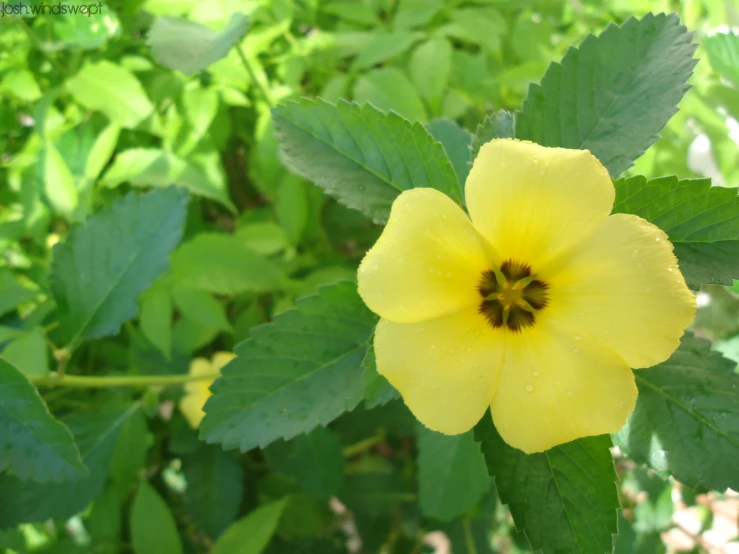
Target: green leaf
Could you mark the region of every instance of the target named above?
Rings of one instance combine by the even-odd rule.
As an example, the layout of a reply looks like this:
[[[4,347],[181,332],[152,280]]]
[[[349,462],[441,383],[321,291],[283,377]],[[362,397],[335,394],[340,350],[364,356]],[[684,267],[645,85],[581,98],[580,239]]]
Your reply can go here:
[[[86,178],[92,181],[96,180],[111,157],[117,144],[121,129],[119,125],[111,122],[98,136],[88,156],[85,167],[84,174]]]
[[[87,108],[100,111],[105,114],[112,123],[128,128],[134,128],[154,112],[154,107],[145,92],[135,75],[126,69],[107,60],[86,64],[76,75],[68,80],[66,84],[67,88],[77,102]]]
[[[79,193],[73,176],[64,159],[50,139],[44,140],[43,161],[44,193],[53,210],[67,219],[71,219],[79,201]]]
[[[48,354],[48,347],[43,332],[39,327],[26,332],[22,332],[9,343],[2,352],[2,357],[28,377],[41,377],[49,373]]]
[[[400,397],[399,393],[389,382],[386,378],[378,373],[376,366],[376,357],[373,348],[370,346],[363,362],[364,370],[362,378],[365,386],[365,391],[364,395],[365,403],[365,407],[368,409],[385,404],[389,401]]]
[[[285,284],[285,278],[281,271],[270,261],[254,252],[234,236],[215,233],[200,233],[192,240],[184,244],[172,254],[172,271],[174,280],[184,286],[217,294],[236,295],[247,291],[262,292],[279,288]]]
[[[380,32],[373,34],[373,38],[371,42],[364,47],[354,61],[352,68],[353,71],[360,71],[371,67],[397,56],[401,55],[413,45],[421,35],[415,32],[399,31],[400,32],[384,33]]]
[[[114,451],[110,472],[110,476],[113,481],[120,485],[122,490],[127,491],[129,486],[138,483],[140,473],[146,464],[147,452],[154,442],[153,436],[149,431],[145,415],[141,410],[137,410],[128,419],[121,428]]]
[[[183,315],[204,326],[213,328],[219,330],[232,332],[233,330],[228,320],[224,306],[209,294],[200,290],[189,288],[175,283],[171,290],[174,303]]]
[[[497,432],[490,417],[486,415],[475,428],[475,438],[481,442],[490,475],[494,477],[501,501],[509,506],[517,528],[523,530],[530,541],[532,549],[547,554],[564,552],[585,554],[613,551],[613,537],[617,532],[617,511],[620,506],[615,482],[617,478],[610,452],[611,442],[607,435],[584,438],[552,448],[543,453],[528,455],[507,445]]]
[[[693,179],[679,180],[674,176],[655,179],[648,181],[642,176],[615,181],[616,195],[613,212],[635,214],[655,224],[667,233],[673,245],[680,267],[689,287],[696,290],[704,283],[731,285],[734,278],[739,278],[739,201],[736,189],[712,187],[709,179]]]
[[[590,34],[578,48],[570,48],[561,63],[551,63],[540,85],[532,85],[521,111],[516,116],[516,137],[548,146],[590,150],[615,178],[627,169],[652,144],[659,138],[657,134],[677,111],[676,106],[689,87],[686,83],[696,62],[692,57],[696,47],[691,41],[692,35],[680,24],[676,14],[648,14],[640,20],[630,19],[620,27],[612,23],[598,38]]]
[[[319,425],[326,425],[344,412],[355,407],[363,397],[362,364],[376,320],[358,295],[355,284],[346,282],[320,288],[318,295],[298,300],[295,309],[279,314],[273,323],[252,329],[252,338],[236,346],[237,358],[223,368],[222,375],[211,387],[213,394],[205,404],[206,415],[201,425],[201,436],[209,442],[222,442],[225,448],[239,447],[245,451],[257,446],[263,447],[279,438],[289,439],[299,434],[308,432]]]
[[[17,306],[34,298],[39,294],[38,290],[22,285],[17,281],[12,272],[5,268],[0,268],[0,317],[15,309]]]
[[[670,359],[652,368],[635,370],[635,375],[639,393],[636,408],[628,423],[616,436],[616,443],[635,461],[648,464],[658,471],[668,472],[681,482],[691,487],[706,486],[720,491],[729,487],[739,489],[739,375],[734,370],[737,364],[710,350],[710,343],[686,332],[679,347]]]
[[[730,33],[720,33],[706,37],[701,41],[706,50],[712,67],[726,79],[733,82],[735,86],[739,87],[739,35],[735,31]]]
[[[131,535],[131,541],[135,554],[182,554],[182,546],[175,521],[166,502],[146,480],[142,480],[132,504],[130,517]]]
[[[244,471],[240,457],[232,452],[225,452],[218,446],[203,446],[194,453],[184,458],[183,466],[187,484],[186,494],[188,513],[193,519],[211,539],[216,540],[236,518],[242,501],[244,482]]]
[[[423,98],[438,105],[447,87],[451,70],[452,58],[452,47],[449,41],[443,37],[432,37],[416,47],[411,56],[409,70],[413,83]]]
[[[444,6],[443,0],[399,0],[397,9],[393,23],[396,29],[402,29],[418,27],[427,24]]]
[[[169,188],[156,190],[148,195],[128,194],[86,221],[84,225],[74,228],[65,241],[54,247],[50,276],[51,287],[59,309],[60,329],[63,343],[71,347],[82,341],[117,333],[122,323],[136,315],[138,297],[168,265],[168,255],[180,239],[186,212],[187,195],[180,190]]]
[[[513,114],[504,110],[500,110],[486,116],[482,123],[478,125],[476,132],[471,141],[469,157],[470,163],[474,163],[477,156],[482,145],[494,139],[503,138],[514,138],[514,126],[515,124]]]
[[[264,451],[268,462],[275,471],[295,478],[302,488],[308,493],[316,497],[328,499],[339,491],[343,482],[345,461],[340,442],[332,432],[322,427],[317,427],[307,434],[299,435],[289,441],[275,441]]]
[[[278,524],[288,502],[287,498],[271,503],[256,509],[227,529],[213,547],[212,554],[259,554],[263,552],[276,530]]]
[[[419,504],[424,515],[443,520],[450,520],[461,515],[477,503],[490,486],[490,482],[484,458],[480,450],[480,445],[474,441],[472,430],[461,435],[448,436],[430,430],[419,424],[418,429],[418,460]]]
[[[60,483],[46,483],[42,484],[22,481],[15,476],[6,474],[0,475],[0,529],[26,522],[41,522],[51,519],[66,520],[83,510],[102,493],[109,471],[118,436],[123,426],[131,415],[137,410],[138,406],[128,406],[124,408],[110,407],[101,412],[95,411],[65,417],[61,420],[67,425],[79,447],[83,462],[89,469],[89,476],[82,479]]]
[[[147,339],[163,353],[166,358],[170,360],[172,343],[172,326],[173,308],[171,296],[166,287],[156,285],[141,294],[139,321],[142,332]]]
[[[10,468],[18,478],[25,480],[32,479],[38,482],[70,480],[79,479],[87,475],[87,471],[81,459],[80,454],[69,430],[52,416],[35,388],[21,372],[4,358],[0,358],[0,472]]]
[[[362,212],[378,223],[386,223],[392,202],[400,192],[416,187],[429,187],[439,189],[461,205],[462,195],[455,173],[441,145],[433,139],[420,123],[411,123],[394,113],[386,114],[369,105],[361,106],[343,101],[335,105],[319,100],[304,100],[288,102],[273,109],[273,116],[285,161],[295,172],[315,183],[344,204]]]
[[[338,497],[346,506],[356,513],[366,514],[375,517],[394,514],[399,504],[417,501],[417,496],[412,490],[410,481],[405,479],[400,473],[360,473],[348,475],[345,481],[344,486]]]
[[[457,125],[454,121],[441,118],[437,118],[428,123],[426,127],[429,132],[437,141],[441,143],[452,165],[457,176],[460,187],[463,191],[465,183],[470,170],[469,158],[470,154],[470,146],[472,139],[472,135],[465,129]]]
[[[242,13],[237,12],[232,14],[230,19],[221,31],[217,32],[199,23],[170,17],[159,17],[150,28],[148,35],[148,41],[154,57],[164,66],[181,71],[187,75],[203,70],[217,61],[225,57],[231,49],[246,34],[249,24],[247,16]]]
[[[428,117],[426,110],[417,90],[403,72],[393,67],[386,67],[370,71],[358,78],[355,84],[353,92],[354,100],[360,104],[368,103],[385,112],[393,111],[410,121],[426,121]]]
[[[310,218],[310,210],[307,185],[304,181],[295,175],[286,173],[280,183],[275,208],[278,220],[291,244],[295,246],[299,244]]]

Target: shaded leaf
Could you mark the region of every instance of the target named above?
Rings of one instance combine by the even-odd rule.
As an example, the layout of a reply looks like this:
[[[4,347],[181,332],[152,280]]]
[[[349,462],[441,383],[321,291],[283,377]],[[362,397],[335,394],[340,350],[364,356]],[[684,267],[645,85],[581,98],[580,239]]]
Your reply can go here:
[[[256,509],[227,529],[213,547],[212,554],[260,554],[267,545],[275,532],[283,512],[288,502],[287,498],[271,503]]]
[[[135,554],[182,554],[182,545],[174,518],[166,502],[147,481],[143,479],[139,486],[131,507],[130,523],[132,544]]]

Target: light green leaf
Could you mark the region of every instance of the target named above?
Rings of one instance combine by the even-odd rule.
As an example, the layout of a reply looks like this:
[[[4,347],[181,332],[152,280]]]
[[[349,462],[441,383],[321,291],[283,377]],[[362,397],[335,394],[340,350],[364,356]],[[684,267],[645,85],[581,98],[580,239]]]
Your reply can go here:
[[[174,280],[184,286],[217,294],[236,295],[247,291],[262,292],[277,289],[286,283],[284,275],[272,262],[252,251],[234,236],[215,233],[200,233],[192,240],[184,244],[172,254],[172,270]]]
[[[289,102],[274,108],[273,115],[285,161],[297,173],[315,183],[347,206],[359,210],[379,224],[387,221],[392,202],[400,192],[416,187],[429,187],[439,189],[461,205],[462,195],[456,176],[443,148],[419,123],[411,123],[393,113],[385,114],[369,105],[362,106],[341,101],[336,106],[322,101],[302,100],[298,102]]]
[[[51,140],[47,138],[44,142],[43,161],[44,192],[52,210],[70,220],[79,201],[79,193],[73,176],[67,164]]]
[[[491,485],[484,458],[480,450],[480,445],[474,441],[472,430],[463,434],[452,436],[444,435],[430,430],[418,424],[418,460],[419,504],[424,515],[443,520],[450,520],[463,514],[478,502]]]
[[[138,408],[134,406],[121,407],[110,407],[101,412],[95,411],[65,417],[61,420],[67,425],[79,447],[83,462],[89,469],[89,476],[78,480],[59,483],[46,483],[42,484],[22,481],[15,476],[6,474],[0,475],[0,529],[28,522],[41,522],[51,519],[65,520],[85,509],[90,503],[102,493],[109,471],[117,439],[121,429],[128,419]]]
[[[439,29],[439,33],[448,35],[465,42],[476,44],[493,53],[497,54],[501,47],[502,39],[506,33],[508,25],[506,21],[495,8],[481,7],[455,8],[450,15],[453,22]]]
[[[457,176],[460,187],[463,191],[465,183],[470,170],[470,165],[469,161],[470,153],[470,146],[472,139],[471,133],[457,125],[454,121],[447,119],[440,118],[432,120],[425,126],[434,139],[441,143],[452,165]]]
[[[704,38],[702,43],[706,50],[712,67],[726,79],[733,82],[735,86],[739,87],[739,35],[735,32],[712,35]]]
[[[45,375],[49,372],[48,361],[48,347],[43,332],[40,328],[36,328],[29,331],[22,332],[8,344],[2,352],[2,357],[28,377],[40,377]]]
[[[734,370],[737,364],[710,350],[710,343],[687,332],[682,339],[682,344],[669,360],[651,368],[635,370],[635,375],[639,393],[636,408],[626,426],[615,436],[617,444],[635,461],[648,464],[656,470],[672,474],[674,478],[691,487],[705,486],[721,491],[729,487],[739,489],[739,375]]]
[[[188,513],[209,537],[214,540],[235,520],[242,502],[244,472],[240,456],[232,452],[225,452],[218,446],[202,446],[197,451],[183,459],[183,467],[188,486],[186,492]]]
[[[376,25],[380,23],[373,7],[363,2],[349,2],[343,1],[332,2],[321,6],[321,11],[330,14],[335,15],[344,20],[356,23],[370,25]]]
[[[404,31],[398,31],[399,32],[383,33],[379,32],[373,35],[373,40],[362,49],[354,61],[352,68],[355,71],[360,71],[366,69],[397,56],[401,55],[406,51],[421,37],[420,33]]]
[[[292,174],[286,173],[279,185],[277,200],[275,207],[279,222],[290,242],[294,246],[298,245],[306,228],[310,216],[306,183],[300,178]]]
[[[739,202],[736,189],[712,187],[709,179],[692,179],[680,180],[676,177],[664,177],[648,181],[642,175],[616,181],[616,196],[613,212],[635,214],[655,224],[667,233],[673,245],[680,267],[689,287],[697,291],[703,283],[731,285],[734,278],[739,278]]]
[[[227,55],[233,46],[245,35],[249,25],[247,16],[238,12],[233,14],[224,28],[217,32],[199,23],[170,17],[159,17],[149,29],[148,40],[151,47],[153,56],[164,66],[181,71],[187,75],[201,71]]]
[[[233,330],[228,320],[224,306],[209,294],[201,290],[191,288],[175,283],[171,290],[173,299],[176,306],[184,316],[206,327],[210,327],[219,330],[232,332]]]
[[[254,223],[246,225],[237,229],[235,236],[239,240],[250,249],[259,254],[265,256],[269,256],[280,252],[286,249],[289,245],[285,230],[272,221],[260,223]]]
[[[0,92],[14,96],[19,99],[26,102],[33,102],[41,98],[42,94],[37,82],[32,72],[26,69],[12,68],[5,73],[0,83]]]
[[[40,293],[37,290],[21,285],[16,279],[11,271],[6,268],[0,267],[0,316],[4,315],[17,307],[18,305],[33,299]]]
[[[0,471],[11,469],[17,477],[24,480],[32,479],[38,482],[77,480],[86,476],[88,472],[81,460],[80,454],[69,430],[61,423],[53,418],[37,391],[20,370],[0,356]],[[0,499],[5,495],[0,487]]]
[[[117,333],[122,323],[136,315],[138,297],[168,265],[168,255],[180,239],[186,212],[187,196],[180,190],[170,188],[157,190],[147,195],[130,194],[120,199],[73,230],[64,242],[54,246],[50,277],[51,288],[59,309],[60,333],[63,343],[71,347],[85,340]]]
[[[180,156],[185,156],[191,152],[197,145],[200,140],[205,136],[213,121],[216,115],[218,108],[219,99],[217,90],[213,88],[204,88],[200,87],[186,89],[182,95],[182,100],[185,110],[185,114],[192,130],[185,139],[184,143],[179,146],[177,151]]]
[[[435,37],[427,40],[415,48],[410,59],[410,75],[414,85],[423,98],[438,105],[447,87],[451,70],[452,56],[452,47],[449,41],[443,37]]]
[[[264,452],[268,462],[275,471],[294,478],[306,492],[318,498],[328,498],[338,493],[343,483],[345,461],[340,442],[332,432],[322,427],[317,427],[307,434],[300,435],[288,441],[280,440],[271,443]]]
[[[494,477],[499,496],[502,502],[508,505],[517,528],[526,534],[534,551],[540,551],[544,554],[573,553],[589,554],[613,551],[613,537],[617,532],[617,511],[620,506],[615,482],[617,478],[610,452],[611,440],[607,435],[584,438],[558,446],[539,454],[528,455],[507,445],[496,430],[488,413],[474,429],[475,439],[480,441],[490,475]]]
[[[512,114],[504,110],[500,110],[491,114],[487,115],[481,124],[479,124],[470,144],[470,148],[469,163],[473,163],[477,156],[482,145],[494,139],[503,138],[514,138],[514,118]]]
[[[130,517],[131,535],[131,541],[135,554],[182,554],[182,546],[175,521],[166,502],[146,480],[142,480],[132,504]]]
[[[368,409],[385,404],[391,400],[400,398],[400,394],[389,382],[386,378],[378,373],[376,366],[376,357],[374,352],[374,348],[370,347],[363,362],[364,370],[362,378],[365,386],[364,401],[365,399],[365,407]]]
[[[422,26],[428,23],[444,6],[443,0],[398,0],[398,6],[393,23],[395,29],[408,29]]]
[[[141,295],[139,321],[142,332],[147,339],[163,353],[166,358],[170,360],[172,341],[172,325],[173,309],[171,296],[166,287],[155,285]]]
[[[579,48],[570,48],[561,63],[551,63],[540,85],[532,85],[521,110],[516,117],[516,137],[548,146],[590,150],[615,178],[627,169],[658,138],[657,134],[677,110],[676,106],[689,87],[686,83],[696,62],[692,57],[696,47],[691,42],[692,37],[674,14],[648,14],[640,20],[630,19],[620,27],[612,23],[599,37],[589,35]]]
[[[238,447],[245,451],[257,446],[263,447],[279,438],[289,439],[299,434],[308,432],[319,425],[326,425],[344,412],[355,407],[363,397],[362,364],[376,320],[361,300],[353,283],[342,283],[321,288],[318,295],[298,300],[295,309],[279,314],[273,323],[252,329],[251,338],[236,347],[237,358],[223,368],[222,375],[211,387],[213,394],[205,404],[206,415],[201,425],[201,436],[209,442],[221,442],[226,449]]]
[[[134,128],[154,112],[154,107],[134,74],[120,66],[106,60],[87,64],[73,77],[67,81],[66,86],[77,102],[87,108],[100,111],[106,115],[111,122],[126,128]]]
[[[213,547],[212,554],[260,554],[265,549],[276,530],[283,512],[288,502],[288,498],[285,498],[260,507],[229,527],[223,534]]]
[[[98,136],[88,156],[85,167],[84,174],[86,178],[92,181],[96,180],[111,157],[117,144],[121,128],[116,123],[110,123]]]
[[[370,71],[358,78],[353,91],[354,98],[359,105],[368,103],[385,112],[394,111],[410,121],[426,121],[428,117],[422,101],[416,89],[402,71],[393,67],[386,67]]]

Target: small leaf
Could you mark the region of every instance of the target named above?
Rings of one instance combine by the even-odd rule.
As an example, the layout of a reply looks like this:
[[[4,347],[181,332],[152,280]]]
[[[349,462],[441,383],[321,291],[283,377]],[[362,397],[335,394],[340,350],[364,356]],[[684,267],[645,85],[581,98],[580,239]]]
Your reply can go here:
[[[295,478],[302,488],[308,493],[316,497],[327,499],[339,492],[343,481],[345,461],[340,442],[332,432],[322,427],[317,427],[308,434],[300,435],[288,441],[275,441],[265,449],[265,455],[270,465],[275,471]]]
[[[615,181],[616,195],[613,212],[635,214],[655,224],[667,233],[673,245],[682,272],[690,288],[698,290],[703,283],[731,285],[734,278],[739,278],[739,200],[736,189],[712,187],[709,179],[692,179],[680,180],[676,177],[665,177],[647,181],[643,175]]]
[[[81,341],[117,333],[122,323],[136,315],[138,297],[168,265],[168,254],[180,240],[186,209],[187,196],[180,190],[168,187],[140,196],[132,193],[120,199],[73,230],[64,242],[54,246],[50,277],[51,287],[59,309],[60,329],[63,343],[71,348]]]
[[[80,454],[69,430],[52,416],[35,388],[21,372],[4,358],[0,358],[0,471],[10,468],[18,478],[25,480],[32,479],[38,482],[70,480],[80,479],[89,473],[80,459]]]
[[[704,38],[702,43],[706,50],[711,64],[715,70],[728,80],[732,81],[735,86],[739,87],[739,35],[735,31],[730,33],[719,33]]]
[[[187,482],[186,496],[188,511],[193,519],[211,539],[216,540],[236,518],[241,504],[244,484],[244,471],[240,457],[232,452],[225,452],[218,446],[201,446],[197,451],[183,459],[183,467]]]
[[[508,505],[517,528],[526,534],[533,550],[548,554],[565,552],[587,554],[613,551],[613,537],[617,532],[617,511],[620,506],[615,482],[617,478],[610,452],[611,442],[607,435],[584,438],[558,446],[539,454],[528,455],[507,445],[497,432],[490,417],[486,415],[474,429],[475,439],[481,441],[489,472],[494,478],[501,501]]]
[[[219,539],[213,547],[212,554],[259,554],[263,552],[276,530],[281,517],[289,500],[285,498],[260,507],[229,527]]]
[[[448,436],[430,430],[418,424],[418,461],[419,503],[424,515],[443,520],[450,520],[461,515],[478,502],[485,492],[489,489],[490,483],[484,458],[480,450],[480,445],[474,441],[472,431],[460,435]]]
[[[739,489],[739,375],[734,370],[737,364],[712,351],[709,342],[686,332],[680,346],[669,360],[651,368],[634,370],[639,393],[636,408],[626,426],[615,436],[617,444],[635,461],[647,464],[661,472],[669,472],[676,479],[690,487],[704,486],[721,491],[727,488]]]
[[[354,61],[352,68],[355,71],[363,70],[402,54],[411,47],[414,42],[416,42],[421,35],[415,32],[399,31],[400,32],[385,33],[379,32],[373,34],[372,41],[364,47]]]
[[[200,233],[192,240],[179,247],[172,256],[172,271],[174,280],[181,285],[217,294],[236,295],[247,291],[262,292],[279,288],[285,284],[285,278],[281,271],[269,260],[255,253],[234,236],[215,233]]]
[[[73,213],[79,202],[79,193],[73,176],[66,162],[50,139],[44,141],[43,159],[44,193],[54,211],[68,219],[72,219]]]
[[[237,358],[223,368],[222,375],[211,387],[213,394],[205,405],[206,415],[201,425],[201,436],[209,442],[221,442],[226,449],[238,447],[243,451],[259,446],[263,447],[279,438],[289,439],[299,434],[308,432],[319,425],[326,425],[344,412],[355,407],[363,397],[362,364],[377,318],[364,305],[353,283],[340,283],[321,288],[318,295],[299,300],[295,309],[279,314],[273,323],[252,329],[252,338],[236,346]]]
[[[20,332],[5,348],[2,352],[2,357],[28,377],[41,377],[47,375],[49,371],[48,348],[43,329],[36,328],[26,332]]]
[[[429,132],[437,141],[441,143],[452,165],[457,176],[460,187],[463,191],[465,183],[470,170],[469,157],[470,159],[470,147],[473,136],[465,129],[457,125],[454,121],[441,118],[437,118],[428,123],[426,127]]]
[[[111,157],[117,144],[121,128],[117,124],[111,123],[98,136],[88,156],[85,167],[84,174],[86,178],[92,181],[96,180]]]
[[[67,81],[66,86],[77,102],[87,108],[103,112],[112,123],[128,128],[134,128],[154,112],[154,107],[145,92],[141,84],[133,73],[124,68],[109,61],[104,60],[86,65],[76,75]]]
[[[486,116],[483,122],[477,128],[476,132],[471,141],[469,161],[473,164],[482,145],[494,139],[503,138],[514,138],[514,119],[513,114],[504,110],[500,110]]]
[[[516,137],[546,146],[590,150],[604,165],[614,178],[630,167],[641,154],[659,138],[657,134],[677,111],[677,105],[689,87],[686,83],[696,62],[693,58],[696,46],[691,43],[692,36],[673,14],[648,14],[640,20],[631,18],[620,27],[612,23],[598,38],[590,34],[578,48],[570,48],[561,63],[551,63],[540,85],[531,85],[528,96],[516,118]]]
[[[447,87],[452,63],[452,47],[449,41],[443,37],[432,37],[416,47],[411,56],[409,69],[412,81],[422,97],[430,102],[439,103]]]
[[[175,522],[167,504],[157,492],[147,481],[142,480],[132,504],[130,520],[131,530],[131,541],[135,554],[182,554],[182,546]]]
[[[245,35],[250,22],[245,14],[236,12],[232,14],[230,20],[219,33],[199,23],[170,17],[159,17],[150,28],[148,39],[154,57],[164,66],[181,71],[187,75],[203,70],[227,55],[230,50]]]
[[[209,294],[200,290],[190,288],[177,284],[172,287],[172,296],[175,304],[182,314],[192,320],[197,322],[201,325],[219,330],[232,332],[233,330],[228,320],[224,306]]]
[[[172,343],[172,326],[173,308],[170,293],[164,286],[154,286],[141,295],[139,319],[141,330],[145,337],[164,354],[165,358],[170,359]]]
[[[369,105],[361,106],[341,101],[336,105],[320,101],[302,100],[292,101],[276,107],[272,111],[285,162],[297,173],[315,183],[347,206],[359,210],[379,224],[387,221],[392,202],[400,192],[416,187],[430,187],[440,190],[462,204],[462,194],[456,176],[443,148],[419,123],[411,123],[394,113],[386,114]]]
[[[428,119],[428,115],[418,92],[411,82],[402,71],[393,67],[383,67],[368,72],[357,79],[353,92],[354,100],[361,105],[369,103],[380,110],[386,112],[394,111],[404,118],[412,122],[419,121],[423,122]]]

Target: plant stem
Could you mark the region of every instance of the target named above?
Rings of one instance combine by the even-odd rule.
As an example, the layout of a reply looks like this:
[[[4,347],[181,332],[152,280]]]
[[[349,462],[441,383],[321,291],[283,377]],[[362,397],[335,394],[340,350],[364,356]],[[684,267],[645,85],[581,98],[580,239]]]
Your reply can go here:
[[[471,554],[477,554],[477,551],[472,533],[469,517],[463,517],[462,523],[467,551]]]
[[[53,373],[43,377],[30,378],[32,382],[38,387],[56,387],[95,388],[127,387],[170,386],[176,386],[195,381],[204,380],[213,380],[220,376],[220,371],[214,371],[206,374],[194,375],[136,375],[114,376],[84,376]]]
[[[273,104],[269,94],[262,84],[257,78],[248,60],[243,52],[241,45],[237,43],[236,49],[241,61],[247,72],[257,88],[264,101],[271,107]]]
[[[344,448],[343,452],[345,457],[350,458],[371,448],[385,439],[382,435],[375,435]]]

